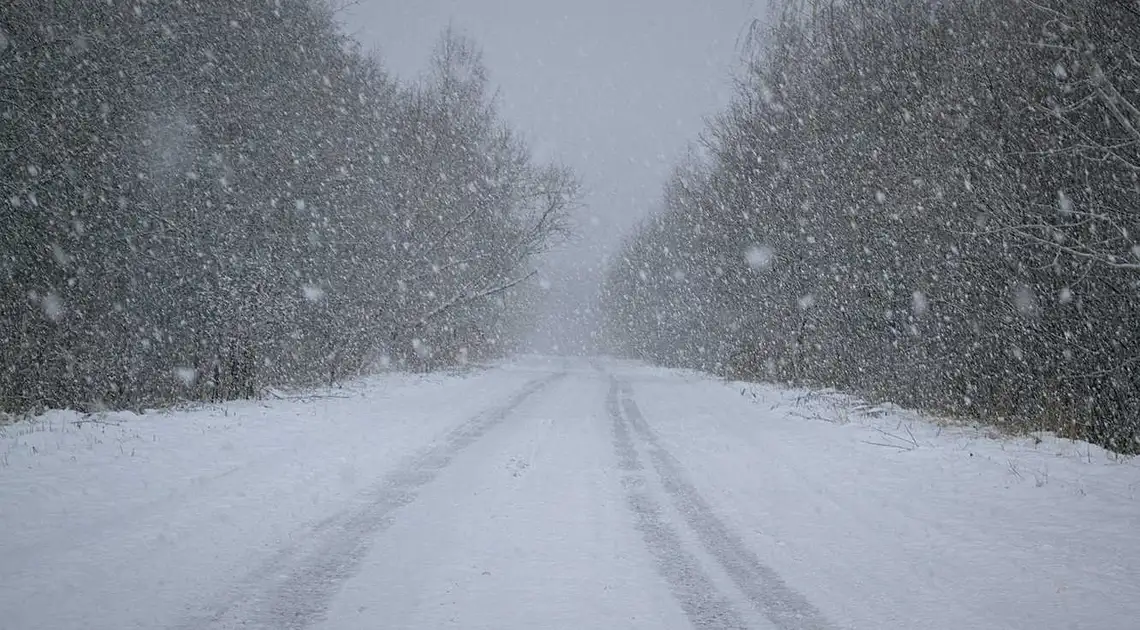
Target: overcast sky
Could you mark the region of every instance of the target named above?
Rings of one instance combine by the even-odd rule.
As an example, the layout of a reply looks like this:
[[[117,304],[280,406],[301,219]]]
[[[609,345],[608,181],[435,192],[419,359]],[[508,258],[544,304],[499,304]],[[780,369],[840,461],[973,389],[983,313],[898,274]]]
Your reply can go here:
[[[525,133],[538,158],[560,160],[575,169],[585,186],[584,209],[580,218],[581,241],[551,258],[552,308],[557,311],[587,300],[597,280],[594,270],[636,220],[654,207],[670,169],[702,130],[704,118],[722,109],[732,94],[731,79],[737,69],[741,42],[753,18],[759,16],[763,2],[749,0],[362,0],[344,12],[345,28],[369,49],[378,50],[389,69],[406,78],[420,74],[439,35],[449,24],[475,39],[483,48],[492,83],[501,90],[502,113],[511,124]]]

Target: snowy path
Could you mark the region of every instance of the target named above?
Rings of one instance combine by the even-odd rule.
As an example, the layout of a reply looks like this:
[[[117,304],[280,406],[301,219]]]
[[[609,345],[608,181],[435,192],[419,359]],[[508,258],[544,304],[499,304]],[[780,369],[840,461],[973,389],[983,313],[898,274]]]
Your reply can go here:
[[[835,397],[804,401],[803,393],[761,388],[744,397],[739,387],[695,375],[617,362],[530,358],[466,376],[378,378],[332,395],[134,417],[115,413],[102,424],[73,425],[77,417],[62,413],[0,433],[0,629],[76,628],[742,628],[783,629],[896,628],[1135,628],[1140,608],[1140,466],[1067,441],[996,441],[966,429],[941,429],[905,411],[864,409]]]

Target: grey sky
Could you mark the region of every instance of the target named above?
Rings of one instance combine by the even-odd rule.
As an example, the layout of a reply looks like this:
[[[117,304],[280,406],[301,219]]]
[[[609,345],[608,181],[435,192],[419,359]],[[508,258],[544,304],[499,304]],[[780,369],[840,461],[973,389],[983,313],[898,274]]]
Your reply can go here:
[[[500,88],[503,113],[511,123],[526,134],[538,158],[561,160],[580,173],[585,189],[580,242],[551,257],[552,311],[588,300],[602,255],[612,250],[624,233],[656,203],[669,170],[702,129],[704,117],[718,112],[728,101],[742,37],[761,9],[755,0],[362,0],[345,13],[346,29],[367,47],[378,50],[392,71],[407,78],[421,73],[436,39],[449,24],[476,39],[483,48],[493,84]]]

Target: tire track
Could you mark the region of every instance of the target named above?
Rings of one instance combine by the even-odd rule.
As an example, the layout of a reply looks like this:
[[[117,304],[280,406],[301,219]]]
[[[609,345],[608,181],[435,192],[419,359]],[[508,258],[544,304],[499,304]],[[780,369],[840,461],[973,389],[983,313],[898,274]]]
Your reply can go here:
[[[621,409],[634,431],[645,443],[654,468],[666,492],[707,551],[713,556],[744,595],[780,630],[834,630],[834,626],[801,594],[788,585],[774,570],[763,564],[741,539],[718,518],[710,506],[686,478],[681,465],[660,443],[659,439],[646,422],[635,402],[628,384],[613,381],[610,395],[616,399],[620,393]]]
[[[613,444],[619,460],[619,467],[624,473],[622,480],[628,506],[635,518],[635,527],[641,535],[650,554],[654,559],[659,573],[668,582],[674,596],[692,625],[699,630],[744,629],[748,627],[727,598],[719,592],[694,555],[686,551],[679,536],[662,515],[661,508],[647,489],[636,447],[633,441],[629,425],[619,406],[619,382],[612,379],[606,403],[607,409],[613,423]]]
[[[445,435],[442,440],[418,453],[359,497],[355,505],[319,522],[299,541],[280,550],[249,576],[239,591],[207,613],[194,616],[178,627],[185,629],[261,628],[279,630],[301,630],[322,620],[330,601],[345,580],[351,577],[369,550],[375,536],[390,526],[398,509],[414,502],[420,489],[435,479],[461,452],[503,421],[526,400],[562,377],[564,373],[557,373],[530,382],[501,405],[476,416]]]

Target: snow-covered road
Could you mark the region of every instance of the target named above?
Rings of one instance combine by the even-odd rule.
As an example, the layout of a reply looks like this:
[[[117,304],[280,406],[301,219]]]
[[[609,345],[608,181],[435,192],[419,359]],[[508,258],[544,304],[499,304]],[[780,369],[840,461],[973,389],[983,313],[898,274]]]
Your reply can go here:
[[[174,412],[85,418],[61,411],[0,432],[0,629],[129,628],[489,628],[857,628],[878,629],[1135,628],[1140,618],[1140,466],[1085,445],[1054,439],[997,440],[976,429],[940,426],[905,411],[869,407],[841,397],[725,383],[702,376],[614,361],[530,357],[465,375],[377,377],[348,388],[264,402],[243,402]]]

